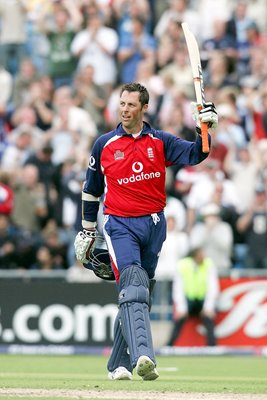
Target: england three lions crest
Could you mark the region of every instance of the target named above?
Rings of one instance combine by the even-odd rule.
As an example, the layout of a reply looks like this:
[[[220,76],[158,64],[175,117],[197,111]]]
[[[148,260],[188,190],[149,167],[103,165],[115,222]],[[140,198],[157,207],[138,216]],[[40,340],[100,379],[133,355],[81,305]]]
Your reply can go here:
[[[124,152],[123,152],[119,150],[117,150],[114,154],[114,159],[116,160],[120,160],[124,159]]]

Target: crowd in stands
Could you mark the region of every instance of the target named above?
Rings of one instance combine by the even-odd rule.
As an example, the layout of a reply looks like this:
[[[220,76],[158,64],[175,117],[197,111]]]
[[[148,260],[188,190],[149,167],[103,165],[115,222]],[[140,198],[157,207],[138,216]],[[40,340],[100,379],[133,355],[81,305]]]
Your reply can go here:
[[[195,167],[168,168],[166,185],[168,196],[166,210],[168,233],[158,268],[157,279],[173,278],[177,259],[184,257],[192,246],[204,248],[207,255],[213,259],[220,274],[235,268],[267,269],[267,7],[266,0],[63,0],[0,0],[0,269],[36,269],[40,270],[69,269],[76,265],[73,244],[74,238],[81,225],[80,195],[92,146],[98,136],[116,127],[118,120],[119,91],[122,84],[131,81],[142,82],[150,91],[150,103],[146,119],[154,127],[191,141],[195,140],[195,125],[191,113],[191,102],[195,99],[191,68],[181,24],[185,20],[197,37],[201,51],[206,97],[215,103],[219,114],[219,126],[212,134],[211,154],[206,161]]]

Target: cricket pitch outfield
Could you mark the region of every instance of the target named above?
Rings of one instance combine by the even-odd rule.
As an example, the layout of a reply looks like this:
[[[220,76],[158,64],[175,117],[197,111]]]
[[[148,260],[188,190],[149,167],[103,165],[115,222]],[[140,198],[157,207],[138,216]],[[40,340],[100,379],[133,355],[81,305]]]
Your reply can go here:
[[[0,354],[0,400],[27,399],[32,400],[39,399],[82,399],[131,400],[204,400],[267,400],[267,357],[233,356],[183,356],[157,357],[158,367],[160,378],[152,382],[144,382],[135,373],[132,381],[111,381],[107,379],[107,373],[106,369],[107,357],[103,356],[73,355],[69,356],[39,355],[14,355]]]

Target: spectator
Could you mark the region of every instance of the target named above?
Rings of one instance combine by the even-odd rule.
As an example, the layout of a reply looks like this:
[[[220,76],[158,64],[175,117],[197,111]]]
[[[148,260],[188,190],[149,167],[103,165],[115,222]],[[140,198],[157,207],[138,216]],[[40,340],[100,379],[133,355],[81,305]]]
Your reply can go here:
[[[178,227],[176,215],[171,215],[173,214],[166,213],[167,225],[167,237],[164,243],[160,257],[157,269],[156,275],[156,279],[163,280],[172,280],[174,277],[176,268],[177,260],[178,260],[187,254],[189,247],[189,239],[186,233],[179,229]]]
[[[0,7],[1,30],[0,41],[0,64],[14,76],[16,75],[19,69],[19,66],[26,55],[26,40],[27,38],[25,29],[26,15],[26,0],[0,0]]]
[[[6,107],[9,103],[10,102],[13,88],[13,80],[12,76],[4,67],[0,65],[0,85],[1,89],[0,96],[0,106],[2,107]]]
[[[36,261],[31,265],[30,269],[35,270],[39,270],[44,272],[47,271],[51,271],[59,269],[63,269],[63,264],[62,266],[55,261],[55,257],[53,257],[52,253],[49,247],[43,245],[37,250],[36,255]]]
[[[3,155],[0,165],[1,165],[2,170],[16,173],[23,165],[30,155],[34,152],[33,139],[31,130],[26,126],[22,125],[17,131],[12,141],[8,143]]]
[[[175,108],[181,107],[183,111],[184,119],[185,124],[193,128],[192,109],[191,103],[185,92],[183,90],[179,90],[173,83],[172,79],[167,75],[165,76],[163,75],[164,92],[160,100],[158,115],[158,119],[160,126],[168,125],[172,117],[172,114]]]
[[[53,105],[51,99],[47,98],[47,94],[44,88],[44,81],[40,79],[35,81],[30,84],[29,89],[29,105],[31,105],[36,115],[36,126],[43,131],[47,131],[51,128],[54,115]]]
[[[75,35],[71,45],[71,50],[73,55],[78,58],[78,71],[82,69],[89,64],[89,65],[93,65],[95,71],[94,78],[94,82],[98,85],[103,86],[109,96],[111,89],[116,81],[117,77],[117,71],[115,57],[118,45],[118,36],[115,30],[104,25],[104,21],[103,16],[99,10],[96,14],[91,14],[87,22],[86,29],[82,30]]]
[[[167,216],[173,216],[175,219],[175,225],[176,229],[180,232],[185,231],[186,225],[186,209],[184,203],[173,195],[171,192],[172,192],[172,181],[171,181],[167,170],[166,175],[166,181],[165,185],[167,194],[165,212]]]
[[[266,171],[267,167],[267,137],[266,139],[262,139],[258,141],[254,141],[255,149],[255,156],[257,157],[257,161],[259,164],[260,172],[259,170],[259,175],[260,175]]]
[[[222,50],[214,50],[209,52],[207,61],[207,65],[204,71],[205,88],[210,87],[217,89],[221,89],[227,86],[235,85],[238,78],[236,75],[230,60]]]
[[[265,138],[267,138],[267,86],[266,84],[266,89],[262,94],[262,122]]]
[[[16,231],[10,222],[9,216],[1,212],[0,213],[0,269],[13,269],[17,268],[17,252],[18,238],[16,234]]]
[[[229,150],[228,146],[218,139],[218,131],[216,128],[213,133],[213,140],[211,144],[210,153],[209,158],[215,161],[215,164],[218,163],[218,167],[221,171],[225,173],[224,166],[225,160],[227,156]]]
[[[12,106],[3,104],[0,104],[0,161],[6,148],[8,144],[8,139],[9,133],[12,128],[12,121],[11,123],[12,116],[14,111]]]
[[[178,263],[178,267],[176,273],[173,284],[173,291],[172,291],[174,310],[174,323],[172,332],[169,340],[168,345],[175,346],[187,317],[200,316],[206,329],[206,341],[208,346],[216,346],[216,339],[214,331],[214,321],[216,314],[216,304],[219,292],[219,282],[216,269],[212,260],[206,256],[202,248],[193,248],[187,257],[182,258]]]
[[[156,43],[155,39],[152,34],[148,34],[145,30],[145,20],[141,17],[134,17],[132,20],[132,29],[131,34],[124,37],[122,37],[118,51],[118,59],[120,71],[120,82],[125,83],[135,81],[137,77],[137,71],[140,61],[144,60],[148,60],[155,63],[156,55]]]
[[[225,171],[227,175],[234,184],[236,188],[238,197],[243,200],[240,204],[239,211],[244,212],[248,207],[251,203],[252,199],[254,195],[254,183],[257,179],[258,174],[260,166],[257,158],[257,154],[256,149],[253,148],[256,146],[251,143],[250,144],[238,147],[233,144],[229,149],[228,153],[225,159],[224,165]]]
[[[185,118],[183,107],[183,106],[179,104],[174,104],[172,112],[169,116],[169,122],[168,124],[170,128],[170,131],[182,139],[194,142],[196,138],[195,132],[194,132],[193,128],[186,123]]]
[[[163,80],[156,71],[155,63],[149,59],[145,59],[140,61],[138,65],[137,70],[136,80],[147,87],[150,93],[150,107],[146,114],[146,116],[151,124],[155,124],[158,126],[159,121],[158,120],[158,113],[164,92],[164,85]]]
[[[76,261],[73,243],[75,236],[80,229],[81,224],[80,220],[82,212],[80,201],[80,194],[85,178],[85,173],[81,169],[82,166],[77,163],[72,159],[68,159],[60,165],[59,190],[59,198],[57,199],[56,210],[56,219],[59,225],[62,229],[61,237],[67,247],[67,253],[68,265],[72,266],[76,264]],[[99,226],[99,232],[100,230],[100,223]]]
[[[62,86],[56,90],[54,94],[53,105],[57,111],[52,122],[51,139],[55,154],[54,155],[54,162],[58,163],[71,156],[77,151],[80,151],[81,153],[88,152],[97,133],[96,126],[91,115],[84,109],[75,105],[73,95],[70,87],[66,86]],[[59,140],[59,132],[61,132],[66,142],[65,142],[68,147],[66,153],[62,148],[63,143]],[[58,150],[61,158],[56,158],[57,154]]]
[[[190,7],[187,0],[171,0],[169,3],[169,7],[162,13],[156,25],[154,32],[155,36],[159,39],[165,34],[168,28],[171,21],[175,19],[177,21],[183,22],[187,22],[191,29],[194,34],[198,37],[200,32],[200,27],[199,18],[195,10]]]
[[[8,139],[12,143],[14,143],[18,134],[22,131],[27,130],[32,136],[32,145],[34,149],[38,149],[42,143],[46,141],[47,136],[44,131],[37,127],[36,123],[37,121],[37,117],[35,111],[33,107],[29,105],[23,105],[15,109],[12,115],[12,122],[14,129],[10,131]]]
[[[28,164],[21,169],[13,186],[14,196],[14,209],[11,217],[14,224],[20,228],[28,231],[31,233],[39,233],[42,226],[42,222],[46,219],[48,211],[46,207],[45,189],[43,184],[38,181],[38,170],[36,166]]]
[[[175,52],[173,56],[173,61],[159,71],[159,75],[163,78],[171,80],[174,87],[174,90],[178,90],[182,92],[189,98],[193,99],[195,94],[194,89],[192,85],[192,72],[190,64],[188,61],[188,52],[186,47]]]
[[[253,138],[261,138],[260,132],[255,129],[255,124],[254,113],[255,107],[259,102],[259,93],[258,88],[260,81],[255,76],[251,75],[246,75],[245,77],[241,78],[239,82],[240,88],[236,103],[238,108],[241,121],[240,121],[246,135],[247,141],[253,140]]]
[[[256,91],[254,94],[255,96],[253,102],[247,102],[249,108],[249,112],[253,122],[253,128],[252,137],[256,140],[262,140],[267,138],[267,126],[266,122],[267,106],[267,80],[263,80],[261,84],[261,89]]]
[[[197,15],[199,21],[201,21],[201,27],[199,32],[198,37],[201,43],[208,39],[214,36],[214,20],[219,19],[226,21],[230,19],[233,8],[233,0],[217,0],[215,3],[214,0],[202,0],[196,2],[195,8]]]
[[[260,31],[266,34],[267,33],[266,20],[266,1],[264,0],[253,0],[253,1],[247,3],[247,11],[248,15],[252,18],[253,21],[255,21]]]
[[[42,75],[40,78],[39,82],[41,83],[42,87],[42,95],[44,100],[49,103],[52,103],[53,99],[54,91],[55,90],[52,79],[51,78],[49,75]]]
[[[10,215],[12,213],[14,204],[14,194],[10,184],[11,179],[9,174],[5,173],[2,172],[0,176],[0,214],[6,215]]]
[[[223,143],[229,148],[233,144],[238,147],[242,147],[246,146],[247,142],[246,134],[244,130],[239,123],[240,121],[235,109],[230,105],[226,103],[224,105],[223,103],[218,105],[219,110],[218,113],[220,116],[220,123],[218,126],[216,136],[218,141]]]
[[[144,28],[146,33],[152,33],[153,27],[152,14],[150,9],[149,0],[137,0],[133,1],[123,0],[114,0],[112,5],[116,22],[115,27],[118,33],[119,37],[119,43],[122,39],[131,34],[132,30],[132,24],[133,18],[139,17],[144,18],[145,26]]]
[[[105,91],[102,86],[98,85],[94,82],[94,78],[95,70],[92,65],[87,65],[78,72],[73,85],[74,95],[74,101],[75,105],[84,109],[91,115],[99,131],[103,131],[105,128],[105,119],[104,115],[105,109],[107,102],[107,95]]]
[[[203,41],[202,48],[204,51],[221,50],[229,57],[237,57],[236,45],[236,41],[234,37],[228,33],[226,29],[227,27],[227,22],[223,19],[218,18],[213,20],[213,32],[212,36]]]
[[[51,0],[26,0],[26,8],[27,12],[26,21],[26,29],[27,39],[26,44],[27,52],[33,63],[41,75],[47,73],[47,59],[49,51],[49,44],[45,34],[41,33],[38,27],[38,21],[40,18],[40,14],[51,13],[52,8],[56,8],[55,7],[56,2]]]
[[[247,75],[249,72],[250,51],[249,53],[250,45],[247,33],[247,29],[251,24],[256,22],[248,15],[247,1],[242,0],[238,0],[236,3],[231,17],[227,20],[226,33],[233,37],[236,42],[236,47],[238,52],[238,56],[237,69],[239,76]]]
[[[213,36],[205,40],[202,45],[202,54],[208,54],[213,51],[216,50],[222,51],[225,56],[227,57],[228,63],[232,65],[232,69],[234,69],[236,61],[238,57],[236,46],[236,42],[233,37],[226,32],[226,21],[222,19],[214,19],[213,22],[214,26],[213,31]]]
[[[225,177],[223,172],[218,168],[219,164],[215,159],[209,159],[204,163],[203,168],[195,181],[194,181],[186,200],[187,210],[187,229],[189,233],[193,225],[199,217],[202,207],[214,202],[221,208],[228,209],[233,209],[238,212],[240,209],[240,205],[241,199],[238,198],[236,187],[231,180]]]
[[[50,252],[52,264],[54,269],[66,269],[70,266],[67,259],[67,246],[61,234],[61,231],[57,225],[54,220],[50,220],[42,231],[41,234],[42,239],[42,243],[41,247],[45,247]]]
[[[153,291],[153,304],[160,306],[162,311],[156,312],[152,312],[152,317],[155,316],[160,319],[169,319],[169,312],[168,308],[171,304],[171,299],[172,283],[175,277],[177,261],[186,255],[189,248],[189,242],[188,235],[178,228],[176,213],[171,213],[166,210],[167,236],[162,248],[155,276],[157,283]]]
[[[243,267],[255,269],[267,269],[267,249],[266,245],[267,241],[267,202],[266,189],[262,184],[258,184],[255,189],[254,197],[247,211],[243,213],[237,221],[237,230],[245,235],[245,242],[247,249],[247,253],[243,260]]]
[[[186,204],[188,196],[194,183],[198,181],[199,177],[202,177],[202,168],[188,167],[183,167],[178,170],[175,176],[174,183],[174,190],[176,197],[177,197],[185,204]]]
[[[201,211],[201,215],[203,219],[203,222],[196,222],[192,229],[189,237],[190,243],[193,248],[201,247],[204,251],[207,257],[211,258],[219,273],[228,273],[232,266],[233,242],[233,231],[231,226],[226,222],[222,221],[220,213],[220,208],[217,204],[209,203]]]
[[[38,171],[38,182],[42,184],[44,188],[45,194],[45,201],[47,212],[46,221],[50,218],[56,218],[58,214],[57,214],[58,190],[58,175],[57,166],[52,162],[53,148],[49,143],[46,143],[33,153],[25,160],[24,165],[33,165],[37,167]],[[45,224],[45,221],[42,223]]]
[[[29,90],[31,83],[39,79],[39,74],[36,68],[31,59],[25,58],[19,65],[18,73],[14,80],[14,87],[12,99],[13,104],[17,108],[27,104],[29,100]]]
[[[74,2],[69,0],[62,0],[61,4],[62,5],[55,9],[53,14],[54,26],[50,28],[46,21],[47,14],[40,15],[39,28],[42,33],[45,33],[49,43],[48,66],[48,74],[52,77],[55,88],[66,85],[72,85],[73,75],[76,68],[76,60],[71,51],[71,44],[76,33],[80,27],[82,22],[82,17]]]
[[[181,50],[184,45],[184,36],[181,24],[181,22],[174,18],[172,18],[169,23],[167,29],[163,35],[158,38],[157,59],[157,66],[159,70],[165,67],[170,63],[174,61],[174,56],[177,52]]]
[[[110,96],[107,101],[107,105],[106,107],[105,114],[107,126],[109,130],[115,129],[119,122],[119,116],[118,112],[119,110],[118,108],[119,100],[121,85],[117,85],[112,91],[112,92]]]

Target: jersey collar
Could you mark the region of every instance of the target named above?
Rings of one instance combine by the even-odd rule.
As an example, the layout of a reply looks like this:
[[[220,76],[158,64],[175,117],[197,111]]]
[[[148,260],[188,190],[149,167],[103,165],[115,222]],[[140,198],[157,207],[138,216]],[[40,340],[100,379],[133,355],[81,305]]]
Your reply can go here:
[[[143,122],[143,128],[141,133],[139,137],[140,137],[149,133],[151,133],[152,128],[151,128],[150,124],[144,121]],[[117,129],[117,134],[121,136],[129,136],[129,134],[125,132],[125,131],[122,126],[122,123],[119,123],[117,126],[116,131]]]

